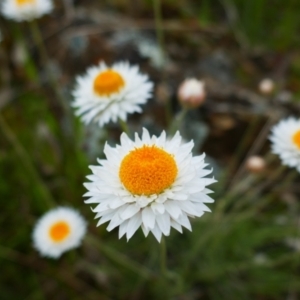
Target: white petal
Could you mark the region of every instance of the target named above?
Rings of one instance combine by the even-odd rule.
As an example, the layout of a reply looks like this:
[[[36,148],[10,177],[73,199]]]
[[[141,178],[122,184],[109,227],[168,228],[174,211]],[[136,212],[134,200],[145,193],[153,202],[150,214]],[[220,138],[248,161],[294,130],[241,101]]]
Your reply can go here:
[[[151,208],[147,207],[142,210],[142,219],[143,223],[146,228],[153,229],[155,224],[155,215]]]
[[[165,212],[165,208],[163,204],[159,203],[155,203],[155,202],[151,204],[151,207],[154,213],[164,214],[163,213]]]
[[[177,219],[180,215],[182,212],[180,208],[179,207],[176,202],[172,201],[166,201],[164,204],[165,208],[171,216],[173,219]]]
[[[111,231],[112,230],[116,227],[120,225],[120,224],[124,222],[124,220],[120,218],[119,214],[117,213],[116,213],[111,220],[107,228],[107,231]]]
[[[161,215],[157,215],[156,218],[156,222],[158,225],[163,234],[167,236],[170,234],[170,216],[168,214],[165,214]]]
[[[149,144],[151,139],[150,136],[150,135],[147,129],[145,128],[143,128],[142,139],[145,144]]]
[[[149,229],[147,228],[142,224],[141,223],[141,227],[143,232],[145,236],[146,237],[147,237],[149,233]]]
[[[182,214],[176,221],[181,225],[191,231],[192,231],[191,225],[189,220],[187,216],[184,214]]]
[[[129,221],[127,220],[123,222],[119,227],[119,239],[125,234],[127,229],[128,223]]]
[[[181,233],[182,233],[182,229],[181,225],[176,222],[175,220],[171,219],[171,226],[175,229]]]
[[[120,216],[123,220],[128,219],[135,215],[140,209],[137,205],[133,204],[134,205],[128,205],[126,209],[122,213]]]
[[[141,216],[140,214],[136,214],[135,216],[130,219],[129,218],[127,229],[126,238],[127,236],[127,241],[129,240],[140,226],[142,222]]]
[[[162,234],[161,230],[156,226],[151,230],[151,231],[157,240],[159,242],[160,242]]]

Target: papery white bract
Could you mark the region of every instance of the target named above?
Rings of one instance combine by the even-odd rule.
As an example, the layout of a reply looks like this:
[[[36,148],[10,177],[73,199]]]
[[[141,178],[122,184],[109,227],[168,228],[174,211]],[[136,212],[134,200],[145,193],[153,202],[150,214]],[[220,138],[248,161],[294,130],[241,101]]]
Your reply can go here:
[[[60,257],[62,253],[71,249],[79,246],[86,232],[86,223],[82,216],[74,209],[66,207],[59,207],[49,211],[39,219],[33,231],[33,243],[35,248],[39,251],[41,255],[54,258]]]
[[[282,160],[282,164],[287,166],[294,167],[300,172],[300,119],[295,118],[291,117],[286,119],[282,120],[276,125],[272,128],[271,132],[270,139],[272,143],[272,152],[279,155],[280,159]]]
[[[3,0],[1,7],[1,11],[2,15],[9,19],[20,22],[23,21],[30,21],[36,18],[43,16],[43,15],[51,12],[53,8],[52,0]]]
[[[92,210],[96,213],[96,218],[100,218],[98,226],[110,220],[107,230],[110,231],[119,225],[119,238],[126,234],[127,240],[131,238],[138,228],[141,227],[146,237],[150,230],[159,242],[162,234],[169,236],[171,227],[182,233],[182,227],[192,230],[189,217],[198,217],[211,210],[204,204],[215,202],[208,195],[211,191],[205,187],[216,181],[212,178],[202,178],[213,171],[204,169],[207,165],[204,161],[205,155],[192,156],[193,141],[184,144],[178,131],[172,139],[167,140],[165,131],[158,137],[149,135],[148,130],[144,129],[141,139],[136,133],[134,141],[130,140],[124,132],[121,136],[121,144],[113,148],[106,144],[104,150],[107,160],[98,160],[100,166],[90,166],[93,174],[87,177],[93,182],[85,183],[88,192],[83,196],[90,197],[85,203],[98,205]]]
[[[126,122],[127,114],[142,111],[140,105],[145,104],[151,95],[153,84],[149,81],[148,76],[140,74],[138,66],[131,66],[126,62],[122,62],[116,63],[109,67],[102,62],[97,66],[89,67],[85,75],[76,78],[76,85],[73,92],[74,100],[73,105],[76,109],[76,114],[81,116],[83,122],[87,124],[93,121],[102,126],[110,121],[116,122],[120,119]]]
[[[197,78],[191,78],[184,80],[179,87],[177,92],[178,98],[179,101],[182,106],[188,108],[196,108],[203,104],[205,100],[206,97],[205,86],[204,82],[196,79]]]

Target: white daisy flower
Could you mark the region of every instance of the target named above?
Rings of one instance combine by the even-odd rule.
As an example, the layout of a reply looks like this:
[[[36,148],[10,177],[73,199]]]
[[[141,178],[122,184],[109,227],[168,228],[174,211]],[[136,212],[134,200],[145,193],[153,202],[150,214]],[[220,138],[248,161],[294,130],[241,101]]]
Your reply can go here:
[[[83,122],[87,124],[93,121],[102,126],[110,121],[117,122],[118,118],[126,122],[127,114],[142,111],[139,105],[146,103],[151,95],[153,84],[149,81],[148,76],[139,73],[139,68],[135,66],[131,66],[126,62],[120,62],[108,67],[105,63],[101,62],[98,66],[89,67],[85,75],[77,77],[77,83],[73,93],[74,99],[73,106],[77,109],[76,114],[82,116]]]
[[[282,161],[282,164],[287,166],[294,167],[300,172],[300,119],[290,117],[290,118],[282,120],[278,124],[273,127],[271,132],[270,139],[272,143],[272,152],[279,155]]]
[[[54,258],[60,257],[63,252],[78,247],[81,243],[81,241],[86,232],[86,223],[82,216],[75,210],[67,207],[58,207],[45,214],[37,223],[33,231],[33,243],[35,248],[39,251],[42,256],[46,256]]]
[[[184,144],[178,131],[171,140],[166,140],[166,134],[164,130],[159,137],[154,136],[150,137],[149,132],[143,128],[142,139],[135,133],[135,141],[130,140],[124,132],[121,136],[121,144],[113,148],[106,144],[104,150],[107,160],[98,160],[100,166],[90,166],[93,175],[86,177],[93,182],[84,183],[88,191],[84,196],[91,197],[84,202],[90,204],[94,203],[98,204],[93,210],[96,214],[96,218],[100,218],[97,226],[110,221],[106,230],[110,231],[119,225],[119,238],[126,234],[128,241],[140,226],[147,237],[150,230],[159,242],[162,234],[169,236],[171,227],[182,233],[182,226],[191,230],[191,225],[188,217],[198,217],[211,210],[203,203],[211,203],[215,201],[206,194],[213,192],[205,187],[214,182],[213,178],[202,178],[213,171],[204,169],[207,165],[204,161],[204,153],[200,156],[192,156],[193,141]]]
[[[24,21],[29,21],[33,19],[38,18],[47,13],[51,12],[53,8],[52,0],[4,0],[1,7],[1,12],[6,18],[14,20],[19,22]]]

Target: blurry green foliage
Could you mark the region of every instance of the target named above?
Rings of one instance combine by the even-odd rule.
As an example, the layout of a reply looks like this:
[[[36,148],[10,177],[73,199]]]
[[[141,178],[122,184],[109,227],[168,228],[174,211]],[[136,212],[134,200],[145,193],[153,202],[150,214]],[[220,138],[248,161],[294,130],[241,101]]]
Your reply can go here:
[[[300,20],[298,16],[300,8],[300,2],[296,0],[288,0],[284,1],[280,0],[254,0],[250,1],[238,0],[222,0],[221,2],[225,2],[231,7],[232,11],[236,11],[236,21],[234,25],[241,30],[252,47],[258,46],[281,50],[299,47],[300,43],[298,33],[300,29]]]

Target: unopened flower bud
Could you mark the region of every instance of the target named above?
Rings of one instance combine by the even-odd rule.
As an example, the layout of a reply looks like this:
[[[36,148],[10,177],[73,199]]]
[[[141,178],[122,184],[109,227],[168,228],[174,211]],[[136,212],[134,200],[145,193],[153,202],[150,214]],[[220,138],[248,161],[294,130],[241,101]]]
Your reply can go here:
[[[262,157],[258,156],[252,156],[248,158],[246,162],[246,168],[249,172],[254,173],[258,173],[262,172],[265,168],[266,167],[266,163],[264,159]]]
[[[187,79],[179,86],[178,93],[178,97],[179,101],[183,107],[190,108],[196,108],[200,106],[204,101],[206,96],[204,85],[204,82],[201,81],[193,78],[191,79]]]
[[[274,90],[275,86],[275,84],[273,80],[269,78],[264,78],[266,79],[261,80],[259,84],[259,90],[262,94],[267,95],[271,94]]]

